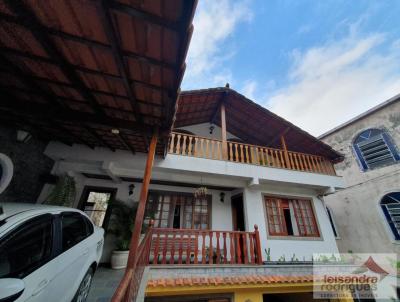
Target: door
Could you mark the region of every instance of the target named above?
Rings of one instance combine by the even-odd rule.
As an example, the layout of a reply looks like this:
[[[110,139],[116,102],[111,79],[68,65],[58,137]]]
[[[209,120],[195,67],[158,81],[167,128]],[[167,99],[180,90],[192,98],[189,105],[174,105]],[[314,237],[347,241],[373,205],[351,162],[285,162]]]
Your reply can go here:
[[[54,216],[50,214],[46,214],[31,219],[15,229],[3,238],[0,242],[0,278],[16,278],[23,279],[25,286],[25,290],[17,301],[28,301],[32,302],[53,301],[55,296],[52,294],[56,288],[54,281],[57,270],[57,259],[54,258],[57,252],[57,248],[55,242],[55,229]]]
[[[114,200],[117,191],[118,190],[114,188],[94,187],[90,186],[86,186],[83,191],[80,202],[79,208],[87,214],[95,225],[107,229],[109,219],[110,211],[109,202]]]
[[[96,244],[92,242],[93,226],[90,228],[91,223],[84,216],[79,213],[73,212],[65,212],[58,216],[57,222],[61,231],[60,242],[61,249],[60,254],[57,258],[58,262],[57,275],[55,282],[56,287],[64,289],[62,296],[56,301],[71,301],[76,292],[83,277],[93,260],[91,256],[95,254]],[[54,300],[45,300],[49,302]],[[57,293],[60,294],[61,290]]]
[[[236,231],[245,231],[244,209],[243,206],[243,195],[241,194],[237,194],[239,195],[232,196],[231,201],[232,212],[232,216],[233,230]]]

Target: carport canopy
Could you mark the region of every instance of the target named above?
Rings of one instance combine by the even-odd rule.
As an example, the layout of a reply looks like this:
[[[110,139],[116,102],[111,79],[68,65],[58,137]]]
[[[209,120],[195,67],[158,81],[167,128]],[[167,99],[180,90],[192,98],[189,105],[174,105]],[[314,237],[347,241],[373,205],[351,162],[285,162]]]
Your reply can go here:
[[[104,1],[90,0],[27,1],[0,0],[0,87],[2,98],[0,105],[0,122],[29,132],[33,135],[46,140],[57,140],[67,144],[78,143],[92,147],[101,146],[112,150],[123,149],[135,152],[147,152],[152,134],[157,128],[160,135],[156,148],[156,154],[164,154],[165,144],[175,116],[177,95],[185,69],[185,58],[193,29],[192,21],[197,1],[178,0],[170,1],[157,0],[151,1],[117,0]]]

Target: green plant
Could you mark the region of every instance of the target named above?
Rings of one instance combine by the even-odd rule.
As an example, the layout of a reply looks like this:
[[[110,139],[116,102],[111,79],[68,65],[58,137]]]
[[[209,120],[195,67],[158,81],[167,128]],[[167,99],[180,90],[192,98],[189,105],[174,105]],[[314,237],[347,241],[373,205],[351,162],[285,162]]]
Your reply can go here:
[[[265,252],[267,256],[267,261],[271,261],[271,259],[270,248],[266,249],[265,248]]]
[[[291,259],[292,262],[298,262],[299,260],[295,255],[294,253]]]
[[[72,207],[75,200],[76,190],[75,185],[75,181],[73,177],[67,175],[63,175],[65,176],[60,177],[55,186],[49,195],[43,203],[53,205],[65,206]]]
[[[111,215],[107,232],[116,235],[116,244],[117,250],[124,251],[129,250],[130,243],[137,209],[137,203],[130,205],[119,200],[115,200],[108,203],[111,208]]]
[[[278,262],[286,262],[286,260],[285,255],[282,255],[278,260]]]

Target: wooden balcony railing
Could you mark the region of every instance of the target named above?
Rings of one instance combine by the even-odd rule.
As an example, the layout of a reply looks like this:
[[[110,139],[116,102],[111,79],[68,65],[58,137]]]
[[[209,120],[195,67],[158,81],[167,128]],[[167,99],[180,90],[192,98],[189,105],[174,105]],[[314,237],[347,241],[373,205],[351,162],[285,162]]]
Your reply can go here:
[[[151,251],[149,260],[151,265],[196,264],[262,264],[262,258],[258,228],[255,224],[255,232],[223,231],[205,230],[183,229],[170,229],[154,228],[153,231]]]
[[[173,132],[170,138],[170,142],[168,152],[174,154],[229,161],[233,162],[260,165],[269,167],[289,169],[299,171],[303,171],[331,175],[336,175],[335,171],[331,162],[323,157],[320,156],[260,146],[234,142],[226,142],[226,147],[223,146],[223,142],[219,140],[178,133]]]
[[[258,227],[254,225],[254,232],[224,231],[204,230],[182,229],[173,229],[153,228],[153,220],[150,226],[139,246],[133,267],[127,268],[123,277],[111,300],[113,302],[130,302],[136,300],[142,279],[145,266],[150,265],[172,265],[179,264],[183,265],[204,264],[208,265],[219,264],[234,265],[232,264],[253,265],[262,265],[262,259],[261,248]]]
[[[144,270],[146,265],[148,265],[151,245],[152,235],[152,228],[150,228],[146,234],[140,244],[137,253],[136,260],[132,268],[127,268],[123,277],[119,285],[112,298],[111,302],[127,302],[136,301],[136,299],[142,279]]]

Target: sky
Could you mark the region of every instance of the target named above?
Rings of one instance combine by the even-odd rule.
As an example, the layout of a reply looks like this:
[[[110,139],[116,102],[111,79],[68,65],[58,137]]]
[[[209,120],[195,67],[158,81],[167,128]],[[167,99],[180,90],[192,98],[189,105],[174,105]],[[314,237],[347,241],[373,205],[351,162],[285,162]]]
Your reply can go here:
[[[194,20],[194,30],[186,62],[187,66],[182,86],[183,90],[221,87],[228,83],[235,90],[314,135],[317,136],[339,125],[394,96],[400,92],[400,0],[199,0]]]

